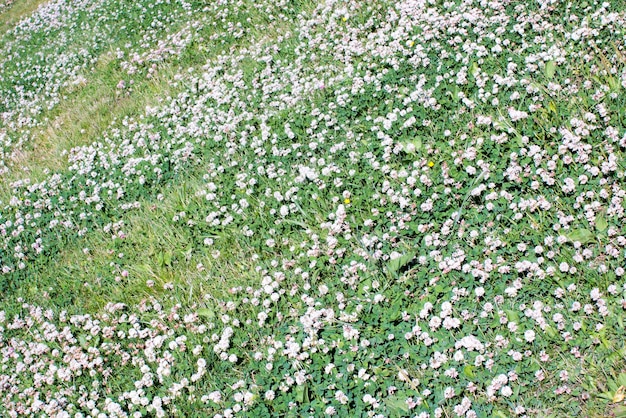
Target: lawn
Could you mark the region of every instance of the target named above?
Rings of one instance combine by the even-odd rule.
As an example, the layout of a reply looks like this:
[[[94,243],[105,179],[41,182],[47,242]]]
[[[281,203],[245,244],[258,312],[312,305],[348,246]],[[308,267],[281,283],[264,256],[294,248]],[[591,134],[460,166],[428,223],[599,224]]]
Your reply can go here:
[[[212,1],[158,0],[0,0],[0,305],[0,416],[101,417],[573,417],[626,417],[626,98],[626,6],[620,1],[352,0]]]

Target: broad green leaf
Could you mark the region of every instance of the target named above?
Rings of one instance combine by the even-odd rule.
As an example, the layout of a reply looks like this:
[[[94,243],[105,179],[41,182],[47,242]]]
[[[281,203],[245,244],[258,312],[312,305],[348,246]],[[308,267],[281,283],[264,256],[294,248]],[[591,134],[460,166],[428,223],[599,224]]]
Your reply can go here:
[[[551,79],[554,77],[556,69],[556,65],[554,61],[548,61],[550,62],[546,63],[545,70],[546,77],[549,79]]]
[[[296,394],[296,401],[300,403],[307,403],[310,401],[307,386],[306,384],[302,384],[304,385],[296,386],[295,392]]]
[[[545,332],[549,337],[553,338],[557,337],[558,333],[557,332],[552,326],[549,325],[545,327]]]
[[[572,242],[579,242],[583,244],[589,243],[595,241],[595,235],[589,230],[584,228],[580,228],[572,231],[568,234],[567,233],[567,238]]]
[[[388,267],[389,271],[394,273],[398,272],[401,268],[405,266],[411,261],[412,261],[416,254],[412,253],[408,253],[397,258],[389,261]]]
[[[519,323],[519,314],[517,311],[511,310],[505,310],[507,318],[509,321]]]
[[[608,225],[608,223],[605,218],[603,214],[599,214],[596,218],[596,228],[599,232],[603,232],[607,229]]]
[[[422,146],[422,142],[420,138],[415,138],[415,139],[407,141],[402,142],[403,147],[403,151],[408,154],[414,154],[421,149]]]
[[[172,253],[168,251],[164,251],[158,254],[158,260],[160,264],[161,267],[167,266],[171,266],[172,262]]]
[[[303,403],[304,401],[304,387],[302,386],[297,386],[295,391],[296,393],[296,401],[300,403]]]
[[[366,279],[362,281],[359,286],[359,290],[361,293],[361,294],[365,293],[365,292],[367,288],[367,292],[370,292],[372,289],[372,280],[370,279]]]
[[[438,284],[434,287],[433,292],[433,294],[438,296],[439,295],[444,294],[446,289],[445,289],[443,285],[439,284]]]
[[[392,374],[390,370],[382,367],[374,367],[373,372],[376,376],[379,376],[388,377]]]
[[[475,373],[474,371],[475,367],[471,365],[465,365],[463,369],[463,373],[467,378],[471,378],[470,379],[475,377]]]
[[[473,77],[476,77],[479,71],[478,63],[474,62],[470,65],[469,72]]]
[[[209,319],[213,319],[215,316],[215,314],[212,309],[208,308],[202,308],[197,310],[197,315]]]

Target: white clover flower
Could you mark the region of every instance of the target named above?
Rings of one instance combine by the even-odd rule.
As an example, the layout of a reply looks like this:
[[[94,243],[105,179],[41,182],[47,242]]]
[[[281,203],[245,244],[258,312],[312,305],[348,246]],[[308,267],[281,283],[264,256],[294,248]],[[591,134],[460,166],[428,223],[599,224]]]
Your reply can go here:
[[[446,387],[444,391],[444,398],[446,399],[450,399],[454,397],[455,395],[455,391],[453,387]]]
[[[335,396],[334,396],[337,401],[343,405],[347,404],[349,400],[349,398],[341,391],[339,390],[335,392]]]

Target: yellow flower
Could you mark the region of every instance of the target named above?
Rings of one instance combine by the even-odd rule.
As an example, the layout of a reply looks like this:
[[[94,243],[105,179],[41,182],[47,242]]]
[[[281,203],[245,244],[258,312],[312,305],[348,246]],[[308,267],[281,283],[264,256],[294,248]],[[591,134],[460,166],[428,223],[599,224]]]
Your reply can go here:
[[[435,163],[432,161],[430,161],[427,163],[428,167],[432,167],[430,168],[434,167]]]
[[[347,21],[347,17],[345,16],[343,16],[342,19],[343,22],[346,22]]]
[[[616,391],[614,395],[613,396],[612,402],[614,403],[618,403],[623,401],[626,397],[625,393],[626,391],[626,390],[624,386],[620,386]]]
[[[415,41],[412,40],[408,41],[408,45],[409,47],[413,47],[414,46],[414,42]]]
[[[350,204],[351,202],[351,200],[349,198],[345,198],[344,200],[344,204]]]

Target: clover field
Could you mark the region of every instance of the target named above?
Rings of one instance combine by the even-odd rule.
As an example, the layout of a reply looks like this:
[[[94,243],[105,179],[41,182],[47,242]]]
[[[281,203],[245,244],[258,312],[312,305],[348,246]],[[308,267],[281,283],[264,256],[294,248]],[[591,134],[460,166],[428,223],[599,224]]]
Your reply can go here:
[[[218,0],[0,0],[0,416],[75,417],[573,417],[626,417],[626,6],[622,1],[512,0]]]

